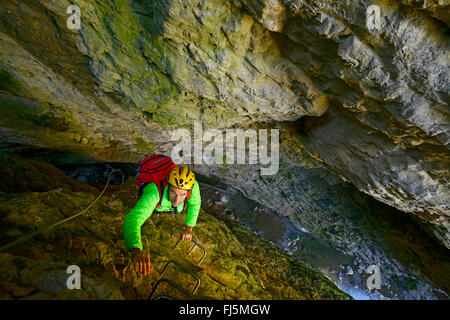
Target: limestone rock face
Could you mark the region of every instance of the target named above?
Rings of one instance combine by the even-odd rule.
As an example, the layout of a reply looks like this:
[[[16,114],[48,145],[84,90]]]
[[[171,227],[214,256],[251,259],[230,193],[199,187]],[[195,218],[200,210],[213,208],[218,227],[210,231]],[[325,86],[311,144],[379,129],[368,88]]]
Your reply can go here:
[[[196,248],[188,255],[193,242],[183,242],[174,247],[180,234],[176,229],[184,225],[185,215],[153,214],[140,229],[145,252],[150,253],[154,269],[148,276],[139,276],[134,270],[123,240],[123,219],[136,203],[135,177],[131,177],[121,186],[109,184],[100,198],[94,187],[66,176],[60,177],[66,183],[59,188],[51,190],[54,185],[52,177],[64,175],[54,166],[0,154],[0,160],[7,159],[20,167],[27,163],[31,167],[40,165],[48,169],[41,174],[42,184],[30,184],[24,193],[0,192],[0,248],[33,232],[48,227],[89,207],[87,211],[73,219],[41,233],[0,253],[0,299],[91,299],[100,300],[115,299],[152,299],[162,296],[181,299],[352,299],[318,271],[292,257],[238,224],[221,220],[203,210],[199,213],[195,234],[200,246],[206,250],[207,255],[203,257],[203,251]],[[67,286],[74,271],[67,271],[69,266],[78,266],[81,278],[79,291]],[[26,185],[35,173],[32,169],[17,177],[19,185]],[[178,289],[163,282],[157,284],[160,279],[167,279],[183,290],[181,294]],[[5,178],[7,171],[0,171],[0,177]]]
[[[319,123],[308,123],[306,147],[312,153],[317,152],[319,157],[329,168],[379,200],[404,211],[414,213],[438,225],[449,227],[448,187],[449,149],[449,118],[448,113],[449,91],[449,67],[448,63],[449,41],[444,37],[449,28],[431,18],[426,11],[401,4],[380,5],[381,21],[377,31],[367,30],[363,2],[355,6],[347,2],[311,2],[305,1],[301,11],[295,11],[295,16],[304,17],[305,12],[316,12],[318,21],[323,21],[322,27],[306,26],[307,21],[300,27],[294,23],[287,27],[287,34],[294,42],[307,43],[305,28],[328,39],[336,59],[332,62],[323,54],[318,54],[318,59],[330,63],[329,68],[321,70],[333,80],[321,83],[327,85],[326,96],[334,102],[325,119]],[[449,246],[449,233],[440,237]],[[448,12],[448,5],[440,8]],[[340,82],[339,89],[333,86]]]
[[[134,161],[151,152],[160,151],[169,152],[168,130],[180,127],[189,127],[193,120],[200,120],[209,127],[220,128],[249,125],[255,122],[280,123],[280,128],[295,126],[299,130],[291,137],[327,168],[375,198],[399,209],[416,215],[436,225],[435,235],[450,249],[449,198],[449,48],[448,31],[449,3],[445,1],[369,1],[249,0],[238,1],[210,0],[173,1],[115,0],[96,2],[82,0],[37,2],[12,0],[0,3],[0,36],[1,142],[7,145],[18,143],[73,151],[92,158],[117,161]],[[80,30],[69,30],[67,8],[73,3],[81,9]]]

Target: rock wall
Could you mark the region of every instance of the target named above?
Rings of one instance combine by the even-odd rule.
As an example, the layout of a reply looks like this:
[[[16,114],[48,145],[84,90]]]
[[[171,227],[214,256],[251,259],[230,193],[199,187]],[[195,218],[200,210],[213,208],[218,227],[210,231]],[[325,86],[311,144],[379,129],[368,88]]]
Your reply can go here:
[[[449,4],[445,1],[299,1],[263,0],[227,1],[223,0],[161,1],[126,0],[94,1],[13,1],[0,2],[1,139],[4,146],[19,143],[74,151],[96,159],[134,161],[153,151],[169,152],[168,133],[171,129],[190,126],[194,120],[201,120],[207,127],[220,128],[249,125],[258,121],[279,126],[302,151],[314,156],[326,168],[375,198],[401,210],[417,215],[436,226],[434,234],[450,248],[448,197],[449,129],[448,103],[449,99],[448,28]],[[68,7],[74,3],[81,9],[81,29],[68,30]]]
[[[82,214],[73,219],[41,233],[0,253],[0,299],[38,300],[71,299],[119,300],[124,299],[154,299],[160,296],[181,299],[340,299],[352,299],[318,271],[300,262],[238,224],[221,220],[202,209],[199,215],[194,235],[207,254],[196,248],[187,256],[193,242],[183,242],[174,248],[180,233],[175,230],[184,224],[185,215],[153,214],[141,228],[144,250],[150,254],[154,269],[148,276],[140,276],[135,272],[123,240],[123,219],[136,203],[135,197],[137,192],[134,177],[129,178],[123,185],[109,184],[101,198],[95,187],[70,178],[54,166],[0,153],[0,163],[19,169],[25,165],[29,168],[16,178],[17,186],[4,186],[0,193],[0,248],[32,232],[45,228],[85,210]],[[79,266],[81,275],[81,289],[70,289],[67,283],[73,271],[67,273],[68,267],[74,265]],[[1,166],[0,177],[8,177],[9,169]],[[173,282],[181,291],[165,282],[158,283],[162,278]],[[52,180],[56,177],[61,178],[59,185]],[[39,167],[47,169],[39,174]]]

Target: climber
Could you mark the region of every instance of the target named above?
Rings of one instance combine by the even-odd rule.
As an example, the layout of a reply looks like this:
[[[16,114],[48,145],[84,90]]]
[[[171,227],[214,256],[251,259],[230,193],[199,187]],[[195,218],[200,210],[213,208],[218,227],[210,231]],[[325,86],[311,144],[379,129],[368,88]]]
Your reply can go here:
[[[152,214],[154,210],[161,212],[173,212],[176,214],[182,212],[187,205],[185,227],[182,236],[182,241],[189,241],[192,239],[193,229],[197,220],[201,204],[200,190],[194,174],[187,166],[181,166],[175,165],[167,155],[154,155],[140,161],[141,167],[145,167],[140,174],[138,169],[137,182],[141,187],[139,191],[141,195],[138,201],[132,210],[125,217],[123,227],[125,244],[127,252],[131,253],[131,258],[136,272],[146,275],[153,269],[150,260],[150,255],[142,252],[143,248],[141,240],[141,236],[140,229],[143,224]],[[163,178],[169,169],[170,173]],[[151,172],[151,176],[147,173]]]

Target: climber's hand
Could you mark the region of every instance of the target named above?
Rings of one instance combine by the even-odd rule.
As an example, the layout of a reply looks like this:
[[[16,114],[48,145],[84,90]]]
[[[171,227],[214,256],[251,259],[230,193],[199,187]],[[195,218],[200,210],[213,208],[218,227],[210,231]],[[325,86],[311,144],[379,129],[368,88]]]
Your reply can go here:
[[[193,228],[194,227],[188,226],[185,227],[185,232],[182,236],[182,240],[185,241],[191,241],[192,238]]]
[[[143,254],[139,248],[132,248],[131,251],[132,259],[134,266],[135,271],[145,276],[151,272],[153,268],[150,262],[150,255],[148,254]]]

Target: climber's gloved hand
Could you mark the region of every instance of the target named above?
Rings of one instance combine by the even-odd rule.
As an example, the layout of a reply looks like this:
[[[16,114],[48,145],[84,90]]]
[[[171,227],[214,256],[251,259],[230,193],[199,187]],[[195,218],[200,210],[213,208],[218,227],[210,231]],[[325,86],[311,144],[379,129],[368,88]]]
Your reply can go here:
[[[182,236],[182,240],[185,241],[191,241],[192,237],[193,229],[193,227],[189,226],[185,226],[185,231]]]
[[[151,272],[153,268],[150,262],[150,256],[149,254],[145,254],[141,252],[140,248],[132,248],[131,251],[132,263],[133,261],[135,271],[145,276]]]

